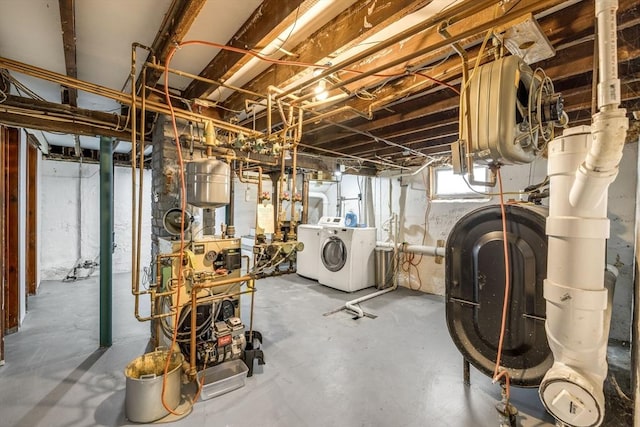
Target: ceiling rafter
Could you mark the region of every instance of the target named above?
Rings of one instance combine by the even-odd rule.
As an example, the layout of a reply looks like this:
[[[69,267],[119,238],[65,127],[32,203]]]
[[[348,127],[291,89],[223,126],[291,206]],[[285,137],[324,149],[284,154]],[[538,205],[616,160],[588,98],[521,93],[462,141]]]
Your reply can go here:
[[[252,49],[257,46],[267,45],[289,26],[295,22],[297,10],[304,3],[311,0],[289,0],[284,2],[280,0],[265,0],[252,14],[228,42],[227,45],[244,49]],[[200,73],[200,76],[208,79],[225,81],[251,58],[247,55],[222,49]],[[193,80],[183,92],[183,97],[189,99],[205,97],[214,91],[217,87],[202,81]]]
[[[160,64],[164,64],[172,46],[181,42],[189,30],[207,0],[173,0],[157,33],[151,47],[155,55],[156,62]],[[151,87],[154,87],[162,74],[160,70],[151,68],[147,71],[146,84]],[[140,88],[142,83],[140,75],[136,82],[136,89]],[[146,62],[152,62],[153,54],[149,53]]]
[[[371,7],[370,0],[359,0],[337,16],[292,50],[293,55],[297,62],[309,63],[313,64],[342,50],[351,47],[375,34],[388,25],[428,4],[429,0],[398,0],[386,3],[384,7]],[[303,71],[299,66],[283,65],[272,65],[258,77],[244,87],[259,93],[267,93],[267,88],[271,85],[282,87],[294,80]],[[225,107],[234,110],[243,108],[245,96],[241,94],[233,94],[225,103]]]
[[[353,119],[353,114],[345,113],[334,116],[331,120],[336,122],[355,121],[354,127],[359,130],[374,131],[390,125],[405,122],[449,109],[458,107],[454,97],[434,103],[432,95],[428,104],[425,99],[410,102],[415,108],[402,107],[407,113],[397,113],[391,116],[385,115],[379,119],[362,123],[360,118]],[[579,45],[564,49],[556,56],[540,64],[553,79],[562,79],[582,73],[584,69],[591,69],[592,65],[593,38],[583,38]],[[572,36],[576,38],[584,37],[585,32],[593,32],[593,11],[578,3],[566,10],[572,16],[580,16],[584,18],[573,20],[571,29],[558,29],[558,16],[552,15],[541,20],[540,25],[546,33],[554,32],[554,39],[570,40]],[[378,102],[378,109],[396,99],[420,92],[432,84],[416,85],[417,77],[407,77],[382,89],[378,95],[388,102]],[[306,127],[305,140],[309,143],[321,145],[325,142],[335,141],[344,147],[350,142],[364,139],[361,135],[344,135],[336,140],[334,132],[325,124]],[[461,72],[459,58],[453,58],[430,71],[434,77],[446,80],[458,77]],[[633,40],[633,33],[638,30],[629,26],[636,25],[637,13],[629,13],[623,8],[619,33],[621,40]],[[638,58],[638,49],[623,42],[619,53],[621,62]],[[346,104],[360,110],[365,110],[370,102],[353,99]],[[470,62],[473,63],[479,48],[470,49]],[[621,0],[621,7],[633,8],[631,0]],[[318,129],[322,129],[322,135],[312,136]]]
[[[77,78],[77,65],[76,42],[75,15],[75,0],[59,0],[60,19],[66,72],[67,76]],[[62,103],[77,107],[78,91],[74,88],[64,88]]]
[[[364,72],[383,66],[417,51],[425,51],[426,53],[411,60],[411,64],[426,64],[438,62],[443,56],[443,49],[429,50],[432,45],[443,45],[444,40],[434,27],[417,36],[407,39],[386,49],[383,54],[359,62],[348,67],[353,70]],[[360,111],[366,111],[373,112],[400,98],[429,89],[436,84],[422,76],[408,75],[386,85],[379,91],[377,99],[372,105],[371,101],[356,98],[352,98],[344,103]],[[467,33],[480,25],[489,26],[495,19],[495,11],[491,9],[484,9],[465,18],[451,21],[448,28],[453,35]],[[435,70],[430,70],[429,75],[445,82],[460,78],[462,68],[457,57],[451,54],[451,58],[438,66],[439,73]],[[544,10],[543,2],[532,0],[522,0],[506,12],[511,16]],[[368,88],[387,79],[383,77],[372,76],[362,80],[367,82]],[[353,118],[353,113],[342,113],[335,117],[331,121],[341,122]],[[475,34],[464,39],[460,44],[477,43],[479,36]],[[403,71],[406,65],[406,61],[398,66],[385,71],[385,74],[394,71]],[[562,0],[546,1],[546,6],[564,4]],[[231,103],[230,99],[225,105],[233,110],[242,106]],[[264,120],[257,120],[258,129],[264,127]],[[355,86],[350,84],[349,88],[353,90]],[[475,60],[470,54],[470,61]],[[250,87],[255,88],[251,82]],[[313,130],[312,126],[307,131]],[[359,87],[363,86],[358,82]]]

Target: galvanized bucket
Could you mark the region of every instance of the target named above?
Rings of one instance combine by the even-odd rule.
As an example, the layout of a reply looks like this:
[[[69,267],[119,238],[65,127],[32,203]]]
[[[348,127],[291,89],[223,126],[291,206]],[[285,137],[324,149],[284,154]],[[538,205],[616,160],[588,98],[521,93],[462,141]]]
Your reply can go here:
[[[155,421],[169,414],[162,402],[162,387],[165,365],[169,352],[165,350],[156,350],[156,351],[142,355],[129,363],[124,371],[126,378],[125,412],[128,419],[133,422],[146,423]],[[167,374],[164,401],[172,411],[181,403],[181,381],[182,365],[184,358],[182,354],[174,351],[172,354]]]

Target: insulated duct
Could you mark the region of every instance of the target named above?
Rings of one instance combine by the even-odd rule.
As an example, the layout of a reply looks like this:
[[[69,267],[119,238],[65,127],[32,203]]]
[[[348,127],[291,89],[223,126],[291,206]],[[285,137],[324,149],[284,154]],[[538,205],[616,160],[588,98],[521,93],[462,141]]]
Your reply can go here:
[[[583,126],[568,130],[549,144],[548,172],[550,179],[550,200],[547,224],[548,246],[548,274],[544,284],[544,295],[547,302],[546,330],[549,344],[554,356],[554,363],[545,376],[540,386],[540,397],[547,410],[562,424],[570,426],[599,426],[603,420],[605,408],[603,384],[607,374],[606,354],[611,310],[610,296],[605,286],[605,258],[606,240],[609,235],[609,221],[607,217],[607,188],[617,175],[628,124],[625,110],[618,108],[620,101],[620,83],[617,77],[617,53],[616,20],[617,0],[597,0],[595,8],[598,21],[599,82],[598,87],[599,113],[594,115],[592,128]]]

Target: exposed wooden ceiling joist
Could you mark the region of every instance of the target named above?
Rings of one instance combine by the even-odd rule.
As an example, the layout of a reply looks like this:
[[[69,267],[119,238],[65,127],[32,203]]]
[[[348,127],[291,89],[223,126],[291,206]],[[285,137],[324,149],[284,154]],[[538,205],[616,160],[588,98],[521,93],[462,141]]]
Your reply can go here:
[[[306,0],[290,0],[283,2],[279,0],[265,0],[253,13],[242,26],[227,43],[228,46],[250,49],[268,44],[295,21],[300,7]],[[236,71],[249,60],[249,56],[236,52],[225,50],[221,50],[198,75],[213,80],[226,80]],[[204,97],[208,96],[216,87],[204,82],[194,80],[183,92],[183,97],[189,99]]]
[[[429,96],[429,104],[426,99],[419,98],[403,107],[403,111],[389,115],[387,114],[378,119],[353,126],[358,130],[372,132],[382,137],[386,137],[385,133],[393,126],[402,126],[413,129],[421,126],[415,121],[421,119],[425,122],[427,117],[434,114],[457,109],[458,104],[456,98],[449,98],[439,101],[440,95]],[[593,40],[587,40],[586,42],[558,52],[556,56],[539,64],[556,83],[556,89],[564,93],[561,81],[583,73],[583,70],[592,68],[592,62]],[[336,131],[326,131],[319,133],[308,132],[305,137],[306,142],[326,148],[350,146],[366,139],[356,134],[346,134],[336,137]],[[619,52],[620,61],[633,61],[640,58],[640,46],[621,42]],[[633,40],[635,29],[630,28],[620,32],[620,40]],[[572,107],[570,98],[565,98],[565,106],[569,111]],[[623,76],[623,82],[628,81],[629,76]],[[452,122],[457,122],[457,116],[452,116]]]
[[[431,47],[446,44],[436,28],[431,28],[417,36],[392,46],[385,50],[383,55],[368,59],[352,65],[349,69],[359,72],[369,72],[390,63],[411,55],[415,52],[423,51],[427,53],[410,60],[411,64],[415,65],[422,64],[429,60],[433,63],[443,56],[440,48],[431,50]],[[352,98],[345,103],[359,111],[374,111],[397,99],[428,89],[434,85],[432,81],[421,76],[412,75],[401,79],[402,87],[399,87],[397,81],[383,87],[379,92],[374,102],[357,98]],[[495,10],[491,8],[451,22],[448,27],[453,36],[470,32],[479,25],[487,26],[496,21]],[[513,7],[503,12],[502,16],[516,17],[524,14],[542,11],[546,7],[556,6],[565,4],[564,0],[549,0],[545,2],[530,0],[522,0]],[[429,70],[429,75],[439,80],[449,81],[459,79],[462,69],[459,58],[453,57],[437,68]],[[353,118],[353,113],[343,113],[336,117],[332,117],[332,121],[340,122]],[[409,61],[404,61],[384,72],[402,71]],[[385,78],[372,76],[364,80],[369,87],[376,81],[381,82]],[[231,97],[226,106],[232,108],[241,108],[240,104],[234,104]],[[478,36],[465,37],[466,43],[470,41],[477,42]],[[264,122],[259,120],[257,124],[258,128],[264,127]],[[474,61],[474,56],[470,56],[470,62]],[[349,85],[350,90],[354,89],[354,85]],[[253,81],[250,86],[255,89]],[[307,132],[313,130],[307,127]]]
[[[584,38],[585,34],[593,33],[593,12],[584,8],[583,4],[577,4],[568,9],[572,14],[586,14],[587,18],[573,20],[572,31],[566,29],[554,30],[558,24],[556,15],[552,15],[541,20],[541,25],[545,32],[554,32],[554,38],[559,37],[566,43],[557,56],[537,65],[541,65],[553,79],[563,79],[576,75],[592,68],[593,38]],[[365,122],[359,118],[349,121],[359,130],[380,131],[391,125],[403,123],[412,128],[416,126],[415,119],[448,109],[457,108],[457,102],[453,102],[455,98],[433,103],[439,96],[430,96],[428,104],[419,100],[407,102],[401,109],[409,113],[400,112],[394,115],[382,114],[381,119]],[[636,42],[635,47],[633,41],[637,39],[637,27],[638,11],[633,9],[632,0],[621,0],[621,5],[630,9],[624,10],[620,16],[620,44],[620,61],[628,61],[639,57],[640,52]],[[305,142],[329,148],[339,146],[345,148],[353,144],[360,145],[368,139],[360,135],[349,135],[341,130],[337,133],[335,128],[331,129],[325,124],[306,127]],[[408,77],[403,81],[390,84],[381,91],[381,98],[394,99],[401,96],[406,96],[419,91],[415,84],[415,78]],[[452,74],[452,69],[460,73],[459,59],[454,58],[430,71],[439,77]],[[355,108],[365,108],[367,102],[354,99],[347,103]],[[345,114],[332,117],[332,120],[343,121],[349,117]],[[573,37],[583,40],[575,44],[565,42]],[[471,63],[477,53],[477,47],[470,52]],[[314,135],[315,129],[322,129],[321,133]],[[413,124],[407,123],[414,120]],[[442,102],[448,105],[443,106]]]
[[[13,126],[47,131],[60,132],[75,135],[100,136],[112,137],[124,140],[129,140],[131,136],[130,130],[123,128],[127,118],[114,114],[101,112],[65,105],[16,96],[8,95],[6,100],[0,106],[0,123]]]
[[[156,62],[160,64],[164,64],[168,55],[169,51],[174,44],[182,41],[207,0],[173,0],[157,33],[151,47],[155,55]],[[155,69],[149,69],[146,78],[146,84],[151,87],[154,87],[162,74],[162,71]],[[140,88],[142,83],[140,75],[136,82],[136,89]],[[152,62],[153,54],[149,53],[146,62]]]
[[[378,32],[391,23],[419,9],[430,1],[424,0],[398,0],[386,3],[383,7],[371,7],[371,2],[367,0],[359,0],[328,23],[306,40],[294,48],[292,52],[296,62],[312,64],[332,55],[337,51],[353,46]],[[244,87],[259,93],[267,93],[267,88],[271,85],[281,87],[285,86],[293,80],[303,70],[300,66],[286,65],[273,65],[251,82]],[[245,96],[241,94],[234,94],[225,103],[226,107],[233,110],[243,109]]]
[[[77,78],[76,32],[75,25],[75,0],[59,0],[60,17],[66,72],[67,76]],[[68,104],[74,107],[77,107],[78,90],[74,88],[65,88],[64,92],[68,98],[67,100],[63,95],[62,103]]]

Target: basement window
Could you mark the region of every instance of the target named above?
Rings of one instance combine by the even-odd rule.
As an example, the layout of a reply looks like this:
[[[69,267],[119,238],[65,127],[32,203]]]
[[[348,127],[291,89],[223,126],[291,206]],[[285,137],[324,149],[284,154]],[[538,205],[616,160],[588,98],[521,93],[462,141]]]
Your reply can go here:
[[[449,166],[430,168],[430,186],[429,191],[431,200],[451,201],[462,200],[487,200],[489,197],[478,193],[485,193],[489,192],[490,188],[482,185],[475,185],[471,186],[467,181],[468,177],[467,175],[454,174],[453,168]],[[479,180],[488,181],[490,177],[488,168],[477,165],[474,169],[474,177]]]

